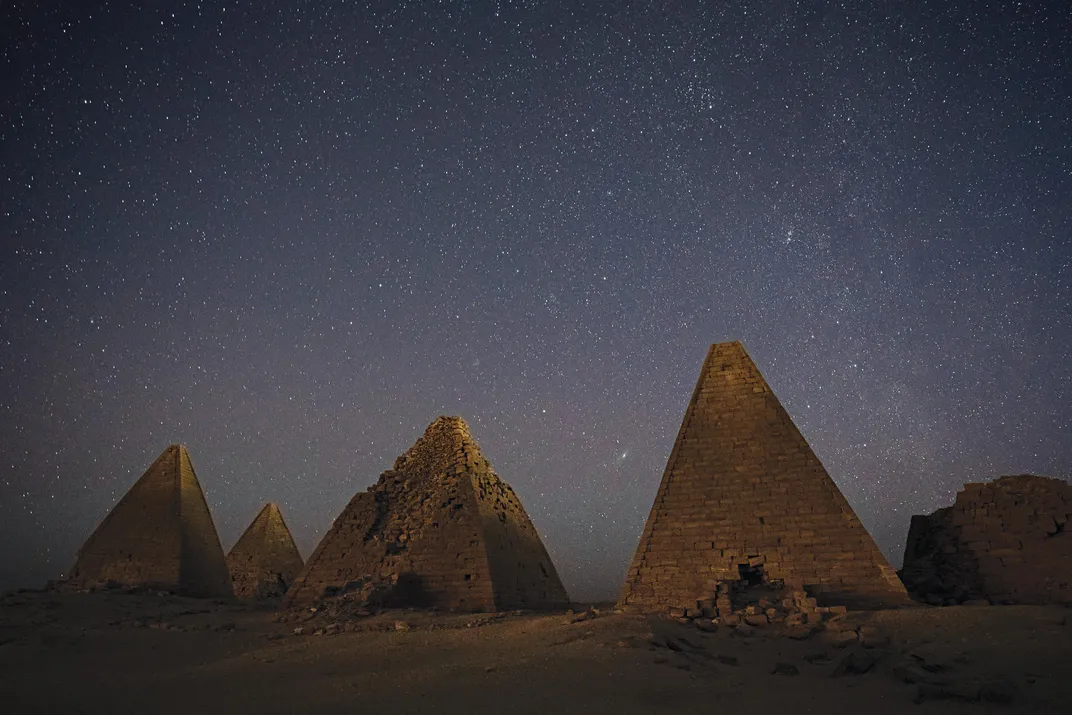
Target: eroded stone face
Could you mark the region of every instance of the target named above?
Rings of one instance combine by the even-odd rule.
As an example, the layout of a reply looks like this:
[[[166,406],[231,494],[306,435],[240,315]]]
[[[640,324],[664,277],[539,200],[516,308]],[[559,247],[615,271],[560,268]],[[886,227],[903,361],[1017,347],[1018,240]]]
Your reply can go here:
[[[191,596],[228,597],[232,595],[229,575],[213,520],[186,449],[180,445],[172,445],[165,450],[116,505],[81,548],[68,583],[70,588],[93,588],[105,585],[154,588]]]
[[[990,483],[969,483],[959,492],[953,505],[927,515],[913,516],[907,541],[902,577],[910,592],[917,598],[936,605],[945,605],[980,599],[998,603],[1072,603],[1072,538],[1066,529],[1072,516],[1072,486],[1062,480],[1031,475],[1003,476]]]
[[[569,602],[549,557],[515,493],[493,470],[472,438],[464,421],[456,417],[438,417],[421,437],[368,491],[356,495],[337,519],[284,599],[284,606],[305,605],[324,597],[354,594],[369,604],[432,607],[464,610],[535,609],[563,607]]]
[[[714,344],[708,353],[620,597],[620,606],[632,610],[655,611],[685,608],[715,595],[718,582],[740,581],[762,564],[765,578],[811,594],[822,603],[869,607],[904,604],[908,601],[904,587],[761,375],[739,342]]]

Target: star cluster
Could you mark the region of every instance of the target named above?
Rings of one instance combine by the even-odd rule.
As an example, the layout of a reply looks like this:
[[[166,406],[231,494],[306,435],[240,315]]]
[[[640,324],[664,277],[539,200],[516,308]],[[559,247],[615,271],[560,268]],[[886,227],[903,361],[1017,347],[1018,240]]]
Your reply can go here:
[[[461,414],[497,471],[520,495],[573,597],[613,597],[629,563],[708,344],[740,338],[886,555],[898,564],[910,515],[947,505],[962,483],[1025,471],[1068,478],[1072,469],[1072,12],[1067,4],[755,2],[609,3],[376,0],[358,3],[9,3],[0,12],[0,67],[5,78],[0,127],[0,543],[0,587],[35,584],[66,572],[80,543],[162,449],[174,441],[188,445],[226,549],[267,500],[278,501],[306,557],[353,493],[370,485],[438,414]]]

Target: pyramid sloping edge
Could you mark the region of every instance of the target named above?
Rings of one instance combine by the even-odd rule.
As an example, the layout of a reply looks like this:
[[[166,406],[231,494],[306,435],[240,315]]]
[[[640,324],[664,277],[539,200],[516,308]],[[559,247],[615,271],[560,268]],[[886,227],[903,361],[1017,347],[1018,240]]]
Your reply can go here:
[[[620,594],[619,605],[630,610],[659,610],[690,605],[713,594],[717,582],[738,580],[738,565],[758,558],[772,579],[808,589],[826,601],[861,607],[905,605],[909,602],[903,585],[739,342],[713,344],[708,352]]]
[[[282,596],[302,571],[304,563],[290,532],[277,505],[270,502],[265,504],[227,555],[226,559],[234,592],[237,597],[246,599]]]
[[[158,588],[186,595],[228,598],[231,594],[229,578],[221,578],[227,573],[222,550],[208,507],[185,448],[181,445],[172,445],[165,449],[105,517],[79,550],[67,587],[92,588],[114,583],[127,587]]]

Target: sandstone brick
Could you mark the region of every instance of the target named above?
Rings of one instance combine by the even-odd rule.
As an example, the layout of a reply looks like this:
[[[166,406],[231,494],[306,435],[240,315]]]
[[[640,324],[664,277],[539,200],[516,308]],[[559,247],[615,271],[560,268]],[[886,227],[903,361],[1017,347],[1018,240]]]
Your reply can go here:
[[[738,581],[742,569],[762,569],[769,580],[822,587],[825,600],[860,606],[904,604],[909,600],[902,584],[742,347],[736,342],[713,345],[708,353],[621,594],[620,603],[635,610],[659,611],[668,603],[689,603],[712,596],[710,581]],[[659,562],[655,554],[670,554],[688,566],[670,573],[644,569]]]
[[[902,576],[911,593],[919,599],[934,603],[954,603],[985,599],[995,602],[1022,603],[1072,603],[1072,535],[1065,529],[1072,515],[1072,486],[1063,480],[1031,475],[1002,476],[991,482],[966,484],[951,506],[938,510],[929,516],[913,515],[906,546]]]
[[[537,609],[566,607],[569,601],[548,554],[513,489],[496,475],[474,441],[465,422],[459,417],[439,417],[428,428],[422,437],[367,491],[356,494],[318,546],[284,599],[284,607],[309,604],[324,596],[355,590],[368,590],[385,605],[425,606],[461,610]]]
[[[128,587],[151,587],[197,597],[231,597],[232,593],[230,578],[216,529],[186,448],[181,445],[170,445],[153,463],[105,518],[80,549],[67,585],[77,588],[91,588],[99,584],[115,582]]]
[[[261,510],[227,555],[227,562],[235,595],[240,598],[247,599],[283,596],[303,568],[303,561],[277,505],[269,502]]]

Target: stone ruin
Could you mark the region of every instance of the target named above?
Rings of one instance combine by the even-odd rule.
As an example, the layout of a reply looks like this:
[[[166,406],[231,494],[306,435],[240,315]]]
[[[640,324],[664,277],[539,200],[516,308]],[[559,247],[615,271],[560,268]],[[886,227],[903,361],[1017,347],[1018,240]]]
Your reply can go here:
[[[232,597],[231,580],[214,523],[185,446],[172,444],[164,451],[111,511],[79,550],[76,563],[65,586],[74,589],[113,587],[154,589],[195,597]]]
[[[258,599],[282,597],[301,571],[304,563],[277,505],[269,502],[261,510],[228,554],[227,562],[235,595],[242,599]]]
[[[928,515],[913,515],[906,545],[902,577],[911,594],[918,599],[934,605],[949,605],[983,599],[999,604],[1072,603],[1072,536],[1067,529],[1072,516],[1072,485],[1058,479],[1029,475],[1002,477],[990,483],[969,483],[957,494],[954,504]]]
[[[692,621],[703,631],[717,625],[736,627],[742,624],[751,628],[780,627],[790,630],[801,627],[815,628],[827,620],[848,613],[844,605],[820,606],[817,600],[805,591],[788,586],[783,581],[767,579],[763,556],[752,556],[739,567],[739,579],[718,581],[711,597],[699,599],[687,606],[676,606],[668,609],[668,615],[683,622]]]
[[[739,342],[712,345],[708,353],[627,576],[618,605],[628,611],[684,613],[709,608],[732,584],[773,585],[779,602],[795,594],[815,600],[816,608],[837,605],[866,608],[906,605],[910,602],[903,585]]]
[[[368,607],[419,607],[471,611],[565,608],[568,598],[543,544],[514,491],[491,468],[460,417],[438,417],[420,438],[371,488],[354,496],[315,550],[283,601],[283,607],[308,606],[325,599],[350,602],[358,616]]]

